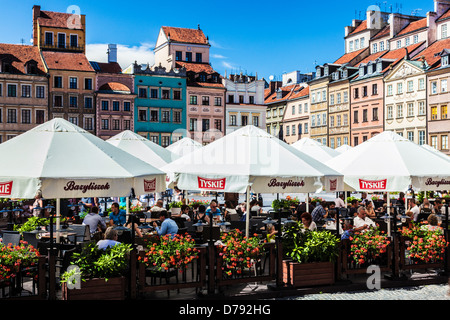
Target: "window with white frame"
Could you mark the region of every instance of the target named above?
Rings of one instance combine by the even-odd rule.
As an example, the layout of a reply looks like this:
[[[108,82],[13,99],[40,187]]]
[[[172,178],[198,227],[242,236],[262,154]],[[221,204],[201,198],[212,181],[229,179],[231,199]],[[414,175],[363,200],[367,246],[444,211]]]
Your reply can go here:
[[[409,80],[407,83],[407,91],[409,92],[413,92],[414,90],[414,84],[413,80]]]
[[[403,83],[399,82],[398,84],[397,82],[397,94],[402,94],[403,92]]]
[[[407,132],[408,140],[409,140],[413,142],[414,142],[414,131],[409,131]]]
[[[378,44],[380,44],[380,51],[384,51],[385,47],[385,45],[384,41],[382,41]]]
[[[424,90],[425,88],[425,79],[421,78],[420,80],[419,78],[419,90]]]
[[[392,96],[393,94],[393,87],[392,85],[388,85],[387,88],[387,94],[388,96]]]
[[[403,106],[404,105],[401,104],[397,105],[397,116],[395,117],[399,118],[403,118]]]
[[[441,79],[441,92],[447,92],[447,79],[443,79],[442,81]]]
[[[378,45],[379,44],[375,43],[373,45],[373,53],[377,53],[378,51]]]
[[[405,38],[405,46],[409,46],[410,44],[410,37],[406,37],[408,38]]]
[[[418,35],[414,35],[413,38],[413,43],[415,44],[419,42],[419,38]]]
[[[387,119],[392,119],[393,117],[393,108],[392,106],[388,106],[387,109]]]
[[[401,45],[401,40],[398,40],[397,43],[397,48],[401,48],[402,44]]]
[[[441,150],[448,150],[448,135],[442,135],[441,138]]]
[[[441,27],[441,38],[447,38],[448,34],[447,33],[447,24],[443,24]]]
[[[424,101],[420,101],[418,104],[418,115],[425,115],[425,103]]]
[[[414,115],[414,104],[412,103],[408,103],[407,110],[407,116],[409,117],[413,117]]]
[[[425,143],[425,131],[421,130],[419,132],[418,130],[419,140],[419,145],[424,145]]]
[[[437,94],[437,81],[433,81],[432,83],[431,81],[431,93],[433,94]]]

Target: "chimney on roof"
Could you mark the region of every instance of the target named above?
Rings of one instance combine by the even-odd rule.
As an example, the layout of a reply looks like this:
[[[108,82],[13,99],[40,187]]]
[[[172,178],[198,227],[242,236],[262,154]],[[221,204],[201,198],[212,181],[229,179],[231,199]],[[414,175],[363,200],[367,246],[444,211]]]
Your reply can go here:
[[[406,53],[404,59],[406,60],[410,60],[410,58],[409,53],[407,48],[405,48]]]
[[[37,22],[39,15],[40,17],[41,7],[38,5],[34,5],[32,9],[33,27],[33,45],[36,46],[38,45],[38,27],[37,29],[38,20]]]
[[[200,28],[200,24],[198,24],[198,30],[202,30]]]
[[[117,61],[117,45],[115,44],[108,44],[108,52],[107,50],[108,58],[108,63],[118,62]]]

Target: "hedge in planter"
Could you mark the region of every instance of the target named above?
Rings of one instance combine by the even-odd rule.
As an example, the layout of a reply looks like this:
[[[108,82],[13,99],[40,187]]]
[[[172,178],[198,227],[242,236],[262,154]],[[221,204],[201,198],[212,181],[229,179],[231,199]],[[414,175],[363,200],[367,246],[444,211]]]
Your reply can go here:
[[[334,260],[338,257],[339,249],[338,245],[340,240],[332,233],[328,231],[311,231],[305,228],[301,222],[289,225],[284,228],[283,240],[284,255],[292,259],[283,261],[283,276],[284,282],[295,287],[302,287],[312,285],[322,285],[334,283]]]
[[[70,292],[75,293],[74,298],[91,299],[123,299],[125,290],[125,280],[124,276],[126,276],[129,268],[129,254],[131,250],[131,245],[122,243],[117,244],[104,250],[99,248],[94,242],[84,247],[80,253],[74,253],[70,264],[78,267],[65,272],[61,277],[61,282],[63,285],[63,299],[70,299]],[[81,289],[67,290],[70,285],[75,286],[80,279],[81,281]]]

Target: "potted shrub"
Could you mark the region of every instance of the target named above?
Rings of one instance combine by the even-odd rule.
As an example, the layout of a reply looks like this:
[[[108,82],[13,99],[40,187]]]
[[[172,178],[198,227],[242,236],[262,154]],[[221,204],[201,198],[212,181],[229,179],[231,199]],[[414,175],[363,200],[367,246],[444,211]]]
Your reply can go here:
[[[34,267],[37,266],[40,255],[39,251],[37,249],[23,241],[20,241],[19,245],[6,244],[0,243],[0,285],[9,285],[14,277],[15,278],[20,271],[24,271],[26,276],[32,277],[36,277],[37,273]]]
[[[158,274],[161,272],[172,272],[177,270],[181,273],[193,260],[198,259],[199,250],[195,248],[195,240],[189,235],[181,235],[177,234],[172,238],[171,236],[167,235],[160,237],[158,241],[148,242],[145,247],[145,252],[144,256],[139,256],[138,261],[144,264],[149,271],[154,274]]]
[[[409,240],[409,244],[407,248],[407,257],[416,264],[423,263],[439,263],[443,261],[446,249],[449,243],[445,239],[445,237],[441,231],[442,230],[429,231],[426,224],[422,225],[419,223],[413,223],[412,228],[402,228],[401,235]]]
[[[181,211],[181,207],[183,204],[180,200],[180,202],[175,201],[170,203],[169,204],[169,209],[172,215],[173,214],[179,214]]]
[[[349,238],[351,244],[350,247],[350,251],[349,255],[356,264],[360,266],[363,266],[373,262],[374,260],[377,261],[377,264],[382,264],[377,260],[381,259],[382,255],[387,252],[387,248],[390,243],[389,237],[382,231],[378,229],[371,228],[367,230],[368,231],[352,234]]]
[[[335,280],[334,271],[334,263],[338,255],[339,249],[338,245],[340,241],[331,231],[311,231],[305,228],[301,222],[298,222],[285,227],[282,240],[284,251],[284,255],[287,259],[283,261],[283,282],[294,287],[302,287],[314,285],[326,285],[333,284]]]
[[[129,254],[131,250],[131,244],[120,243],[106,249],[107,250],[99,249],[95,242],[84,247],[81,252],[73,254],[71,261],[72,268],[68,268],[61,277],[63,300],[124,300],[126,288],[126,276],[129,269]]]
[[[234,229],[222,236],[221,239],[222,244],[218,245],[218,252],[222,260],[222,271],[229,277],[237,276],[241,275],[245,272],[250,272],[250,270],[260,258],[263,250],[264,242],[259,239],[256,235],[252,237],[245,237],[242,231],[238,229]]]

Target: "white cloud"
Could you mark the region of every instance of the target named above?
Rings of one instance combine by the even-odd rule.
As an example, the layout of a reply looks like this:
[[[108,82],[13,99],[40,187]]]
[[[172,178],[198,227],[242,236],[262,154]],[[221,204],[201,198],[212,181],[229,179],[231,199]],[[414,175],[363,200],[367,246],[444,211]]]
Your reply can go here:
[[[219,54],[212,54],[211,57],[219,59],[225,59],[228,58],[224,56]]]
[[[225,61],[222,61],[222,64],[224,67],[232,69],[235,68],[234,66],[229,63]]]
[[[125,45],[117,44],[117,56],[118,62],[123,69],[124,69],[136,61],[140,64],[145,64],[149,63],[150,65],[154,65],[154,54],[152,49],[154,48],[154,44],[150,43],[142,43],[138,46],[129,46]],[[108,44],[88,44],[86,50],[86,55],[89,61],[93,61],[102,62],[107,62],[108,60],[107,52],[108,48]]]

